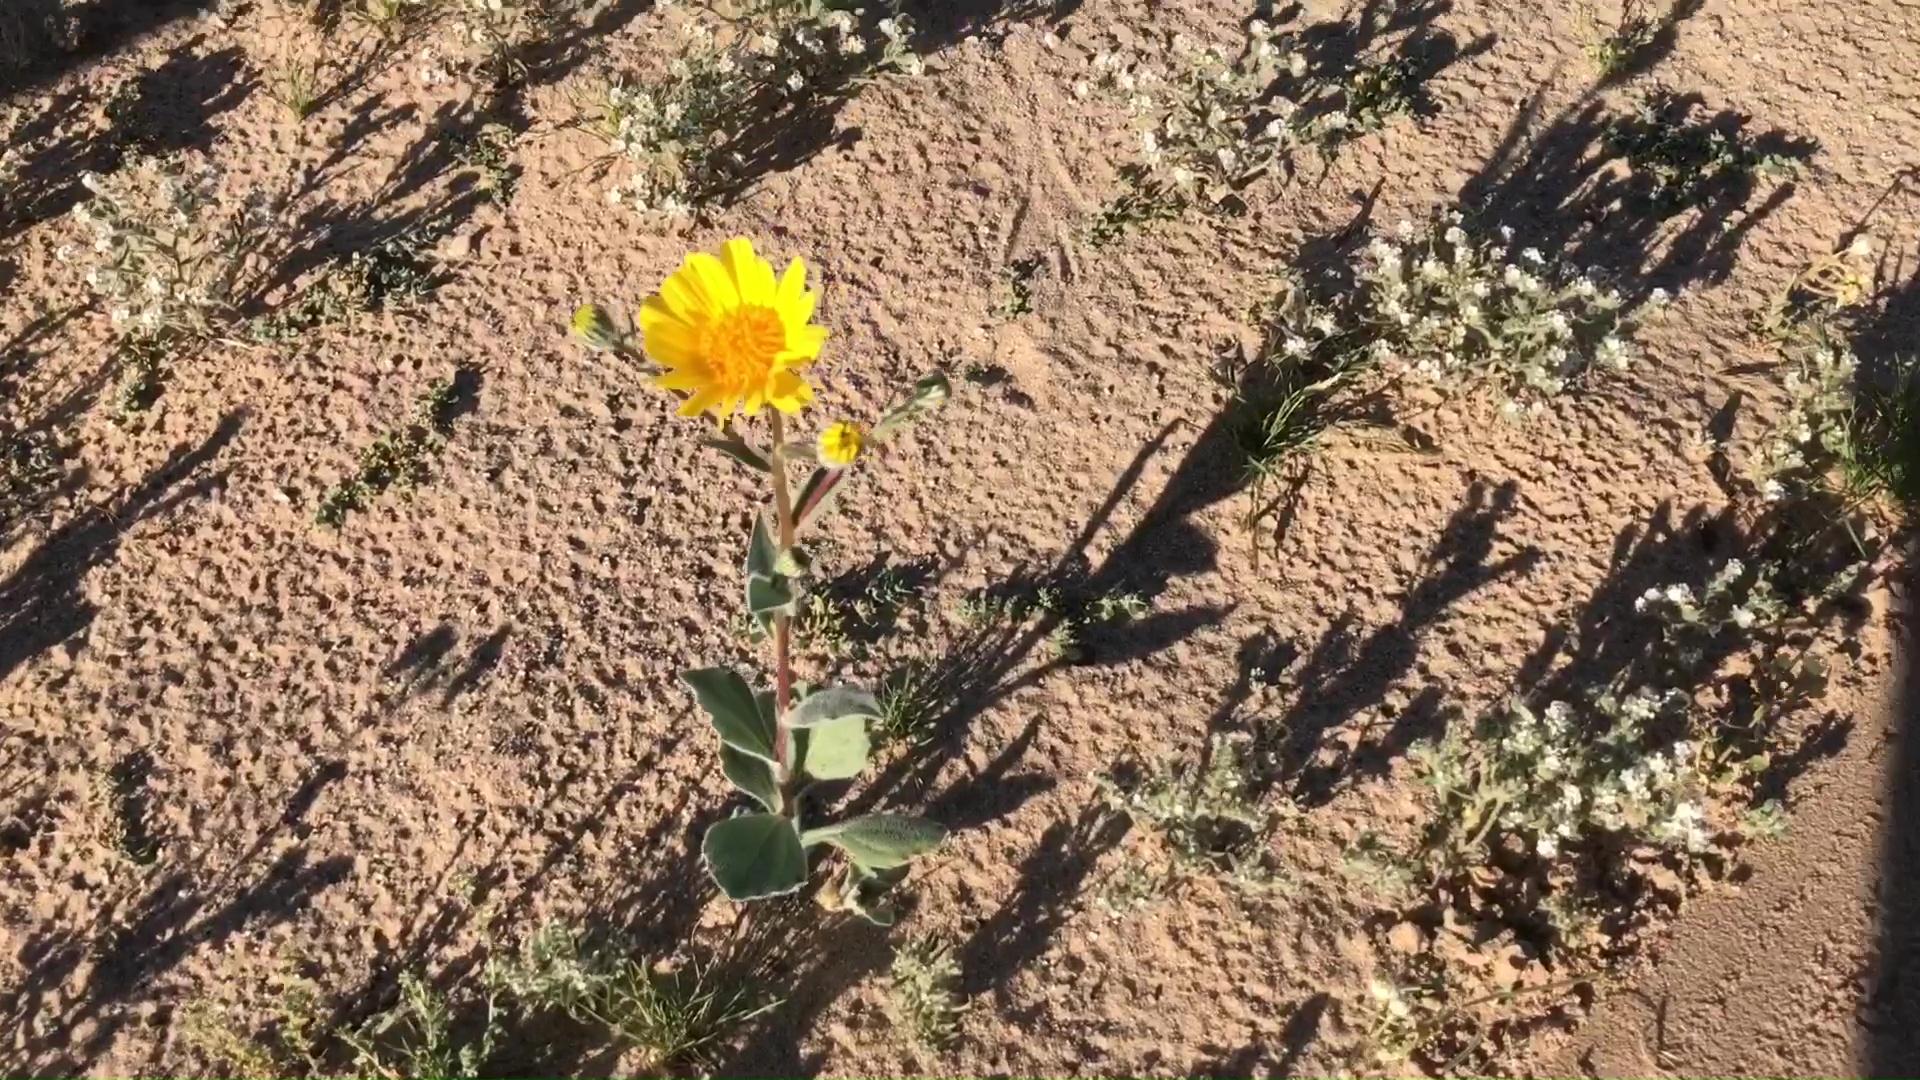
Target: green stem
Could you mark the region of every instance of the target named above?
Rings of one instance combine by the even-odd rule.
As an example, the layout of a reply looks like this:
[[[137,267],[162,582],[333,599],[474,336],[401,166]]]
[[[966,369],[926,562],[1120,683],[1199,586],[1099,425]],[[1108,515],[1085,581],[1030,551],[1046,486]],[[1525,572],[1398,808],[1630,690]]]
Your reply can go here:
[[[774,736],[775,775],[781,789],[782,810],[788,801],[786,789],[790,781],[788,758],[789,734],[786,721],[792,698],[791,631],[789,614],[783,611],[774,615],[774,634],[776,693],[776,726]],[[783,554],[792,550],[795,538],[793,507],[782,449],[784,440],[783,416],[776,410],[771,413],[771,448],[769,456],[774,497],[779,551]]]

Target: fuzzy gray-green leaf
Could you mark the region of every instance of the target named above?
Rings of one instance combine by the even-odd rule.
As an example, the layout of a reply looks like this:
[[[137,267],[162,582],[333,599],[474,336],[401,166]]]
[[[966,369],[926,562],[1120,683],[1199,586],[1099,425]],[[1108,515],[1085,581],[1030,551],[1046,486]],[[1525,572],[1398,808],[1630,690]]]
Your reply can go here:
[[[799,769],[815,780],[837,780],[854,778],[864,769],[871,748],[863,717],[851,716],[807,728],[794,728],[791,734]]]
[[[723,743],[769,762],[773,761],[774,727],[763,714],[749,685],[731,669],[722,667],[684,671],[680,677],[693,691],[699,704],[709,715]]]
[[[808,696],[790,711],[787,722],[790,727],[808,728],[851,717],[866,719],[877,718],[882,715],[882,710],[873,695],[859,688],[840,686],[821,689]]]
[[[948,833],[944,826],[924,818],[885,813],[861,816],[841,823],[807,831],[801,837],[804,847],[825,842],[841,849],[860,866],[874,870],[883,870],[901,866],[938,846]]]
[[[745,571],[748,576],[774,577],[776,573],[779,552],[764,513],[755,513],[754,524],[750,534],[749,546],[745,561]]]
[[[723,743],[719,751],[724,774],[741,791],[751,796],[769,811],[776,813],[780,811],[778,787],[770,762]]]
[[[790,893],[803,885],[806,877],[806,856],[792,821],[772,814],[746,814],[718,822],[708,829],[702,847],[707,867],[716,884],[733,900],[749,900]]]
[[[753,574],[747,579],[746,600],[749,612],[755,615],[761,615],[784,611],[790,613],[797,598],[797,593],[790,578],[779,576],[769,577]]]

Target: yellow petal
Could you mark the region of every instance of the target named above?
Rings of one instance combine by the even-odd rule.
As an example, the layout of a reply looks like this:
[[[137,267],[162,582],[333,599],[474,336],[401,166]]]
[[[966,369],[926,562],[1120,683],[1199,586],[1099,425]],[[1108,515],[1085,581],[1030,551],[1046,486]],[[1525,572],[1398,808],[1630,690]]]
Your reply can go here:
[[[818,294],[811,292],[802,292],[797,298],[779,300],[774,307],[785,325],[790,328],[803,326],[811,321],[817,306]]]
[[[767,389],[763,386],[751,388],[745,396],[742,407],[744,413],[749,417],[757,416],[766,399]]]
[[[708,387],[697,392],[680,405],[678,412],[681,417],[697,416],[710,410],[722,400],[721,391]]]
[[[801,377],[791,372],[781,371],[774,373],[769,383],[768,403],[783,413],[794,414],[813,399],[812,387]]]
[[[665,372],[656,377],[656,384],[665,390],[693,393],[711,382],[711,373],[698,363]]]
[[[695,280],[695,286],[707,299],[710,311],[718,313],[736,309],[740,304],[740,296],[732,278],[719,259],[705,252],[695,252],[687,257],[686,266]]]
[[[712,313],[707,299],[700,291],[692,275],[683,269],[666,278],[661,285],[659,298],[671,313],[690,323],[704,321]]]
[[[665,303],[656,298],[651,298],[641,307],[639,319],[645,352],[659,363],[675,367],[684,366],[698,359],[699,334],[691,326],[672,315]]]
[[[777,295],[777,304],[784,309],[785,306],[798,300],[806,291],[807,266],[802,258],[795,258],[790,264],[779,281]]]
[[[786,366],[794,366],[796,362],[810,361],[818,357],[828,336],[827,328],[818,326],[803,326],[795,330],[790,328],[786,337],[786,345],[776,360]]]
[[[743,238],[728,240],[723,246],[721,260],[737,286],[741,300],[745,304],[761,306],[774,306],[776,294],[776,285],[771,265],[754,254],[750,240]]]

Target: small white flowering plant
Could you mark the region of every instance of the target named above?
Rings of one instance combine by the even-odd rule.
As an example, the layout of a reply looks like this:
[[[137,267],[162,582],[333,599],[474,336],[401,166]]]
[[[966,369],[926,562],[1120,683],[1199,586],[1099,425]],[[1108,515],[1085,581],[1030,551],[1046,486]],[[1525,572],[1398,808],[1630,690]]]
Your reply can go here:
[[[156,391],[160,360],[181,343],[214,334],[232,317],[231,295],[245,265],[250,239],[272,217],[267,199],[256,191],[235,205],[219,195],[220,172],[209,164],[193,164],[183,159],[136,158],[114,175],[86,173],[80,178],[91,197],[75,206],[71,216],[87,235],[86,249],[64,244],[57,253],[62,260],[87,265],[83,281],[105,306],[114,326],[124,373],[119,396],[122,413],[144,408]]]
[[[1626,692],[1607,691],[1579,704],[1559,699],[1537,708],[1517,698],[1484,714],[1471,730],[1415,752],[1413,759],[1419,778],[1432,790],[1436,805],[1430,846],[1453,866],[1476,866],[1509,835],[1518,839],[1524,848],[1549,864],[1561,857],[1563,848],[1608,832],[1692,855],[1706,851],[1713,836],[1702,797],[1706,781],[1699,769],[1698,742],[1682,738],[1658,739],[1656,729],[1683,727],[1689,703],[1684,693],[1642,689]]]
[[[1766,438],[1751,477],[1764,502],[1781,506],[1819,498],[1838,505],[1837,521],[1889,498],[1909,512],[1920,503],[1920,355],[1893,356],[1866,372],[1850,343],[1876,311],[1874,245],[1862,236],[1842,251],[1823,256],[1799,273],[1755,322],[1755,331],[1780,348],[1786,367],[1787,414]]]
[[[841,94],[877,72],[922,73],[925,64],[909,43],[915,26],[892,0],[877,10],[840,0],[754,0],[720,17],[696,11],[679,24],[680,47],[662,72],[610,80],[579,105],[579,125],[604,139],[612,152],[603,165],[603,175],[623,160],[627,167],[606,192],[608,202],[666,221],[690,217],[742,185],[747,163],[742,146],[756,117],[778,116],[824,97]]]
[[[1138,120],[1140,144],[1134,161],[1122,169],[1123,193],[1096,214],[1089,233],[1096,242],[1106,243],[1134,225],[1196,207],[1210,213],[1239,213],[1246,208],[1243,192],[1262,179],[1278,173],[1291,178],[1296,154],[1310,147],[1329,163],[1346,143],[1415,111],[1419,72],[1408,57],[1360,58],[1338,68],[1313,67],[1299,31],[1283,31],[1257,18],[1250,21],[1240,49],[1196,45],[1179,33],[1170,40],[1167,75],[1140,57],[1107,50],[1093,57],[1094,79],[1076,85],[1076,93],[1085,97],[1095,86],[1124,100]]]
[[[1577,271],[1533,248],[1518,248],[1505,228],[1496,242],[1475,238],[1458,212],[1439,215],[1423,233],[1405,222],[1390,236],[1373,237],[1353,267],[1354,287],[1327,299],[1297,304],[1281,312],[1269,335],[1282,359],[1316,361],[1333,370],[1351,370],[1363,362],[1445,383],[1491,385],[1514,408],[1565,392],[1595,370],[1624,371],[1634,355],[1632,340],[1641,312],[1593,273]],[[1648,304],[1664,304],[1665,294],[1656,289]]]

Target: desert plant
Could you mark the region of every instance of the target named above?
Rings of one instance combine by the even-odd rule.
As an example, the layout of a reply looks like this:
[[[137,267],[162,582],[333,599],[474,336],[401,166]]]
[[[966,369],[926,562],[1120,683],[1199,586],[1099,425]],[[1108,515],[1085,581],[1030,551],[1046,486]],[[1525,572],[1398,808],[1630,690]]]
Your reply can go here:
[[[910,861],[938,847],[947,831],[937,823],[902,814],[876,813],[820,824],[807,793],[816,782],[855,779],[870,755],[870,724],[883,713],[872,693],[846,685],[806,691],[796,683],[792,654],[793,625],[809,560],[799,540],[859,466],[883,456],[889,441],[949,396],[947,378],[938,372],[919,381],[870,428],[846,419],[829,424],[812,444],[790,438],[787,418],[799,415],[814,399],[804,369],[818,354],[827,330],[811,323],[817,296],[806,288],[806,264],[796,258],[780,278],[745,238],[727,241],[719,256],[696,252],[640,307],[640,348],[660,370],[655,383],[681,396],[680,415],[719,420],[719,431],[704,442],[769,480],[772,507],[754,513],[743,566],[745,610],[773,647],[773,687],[763,690],[729,667],[699,668],[681,675],[720,736],[719,766],[727,779],[760,807],[712,825],[701,844],[707,868],[720,888],[734,900],[753,900],[795,892],[808,882],[812,847],[836,848],[845,858],[823,903],[851,910],[883,924],[893,919],[883,893],[904,877]],[[575,314],[574,331],[585,343],[637,358],[632,338],[601,309],[590,306]],[[734,427],[734,415],[755,418],[767,410],[764,445],[749,440]],[[797,464],[811,467],[808,479],[795,491],[790,473]]]
[[[913,937],[896,947],[891,967],[890,980],[894,1010],[915,1041],[928,1049],[939,1050],[952,1044],[963,1005],[959,993],[960,969],[950,944],[934,937]]]
[[[1211,740],[1205,761],[1198,765],[1170,761],[1155,769],[1134,768],[1115,774],[1097,773],[1094,779],[1110,809],[1127,817],[1162,840],[1180,872],[1218,874],[1243,887],[1257,888],[1274,886],[1280,873],[1268,849],[1280,817],[1252,794],[1260,776],[1246,740],[1218,734]]]
[[[1654,20],[1647,15],[1643,0],[1623,0],[1620,18],[1610,25],[1603,20],[1593,4],[1587,2],[1581,10],[1588,28],[1582,49],[1602,79],[1614,79],[1628,73],[1655,42],[1668,20]]]
[[[268,199],[256,190],[235,206],[223,203],[217,192],[219,173],[211,164],[191,167],[183,160],[142,158],[111,175],[83,173],[80,180],[92,197],[74,206],[72,217],[92,234],[85,282],[107,306],[116,331],[114,350],[120,362],[121,379],[116,398],[119,416],[145,409],[157,394],[166,356],[218,331],[232,316],[230,297],[244,268],[254,233],[272,218]],[[86,258],[72,245],[63,245],[56,254],[65,262]]]
[[[1698,101],[1659,90],[1636,102],[1631,113],[1613,117],[1602,132],[1602,146],[1625,160],[1636,183],[1635,197],[1661,218],[1708,203],[1726,191],[1747,191],[1760,179],[1784,179],[1798,174],[1809,151],[1783,152],[1791,148],[1770,148],[1738,129],[1719,122],[1695,118]]]
[[[579,932],[558,924],[544,926],[533,934],[518,956],[492,961],[486,979],[523,1009],[559,1011],[646,1052],[652,1068],[664,1069],[695,1062],[749,1021],[779,1006],[779,999],[768,999],[748,977],[712,964],[690,963],[675,967],[652,967],[619,948],[586,946]]]
[[[382,1080],[473,1080],[483,1075],[482,1069],[497,1047],[504,1030],[496,998],[490,993],[483,1001],[484,1019],[476,1037],[466,1038],[454,1030],[453,1000],[410,971],[398,975],[399,1002],[359,1026],[339,1029],[338,1036],[351,1052],[353,1075],[378,1077]]]
[[[1032,313],[1032,291],[1035,280],[1044,272],[1046,265],[1044,258],[1034,255],[1014,260],[1006,266],[1004,273],[1006,296],[997,308],[997,314],[1003,319],[1013,319]]]
[[[273,73],[269,91],[274,101],[282,106],[295,121],[304,121],[316,110],[321,94],[321,64],[289,59],[279,65]]]
[[[362,453],[355,473],[326,491],[315,510],[314,522],[328,528],[340,528],[352,511],[363,509],[372,499],[392,488],[407,494],[429,476],[432,461],[445,446],[453,409],[459,399],[457,376],[435,380],[417,402],[407,422],[378,439]]]
[[[1089,228],[1090,241],[1102,245],[1135,224],[1172,216],[1191,205],[1213,213],[1244,210],[1243,191],[1276,172],[1291,176],[1296,155],[1308,148],[1330,163],[1349,142],[1417,111],[1420,71],[1410,56],[1357,57],[1343,64],[1312,67],[1301,35],[1256,19],[1248,23],[1245,42],[1236,52],[1212,46],[1196,48],[1181,34],[1171,39],[1172,72],[1164,77],[1143,61],[1113,52],[1099,53],[1093,61],[1098,86],[1119,92],[1142,123],[1139,154],[1121,173],[1124,192],[1097,212]]]

